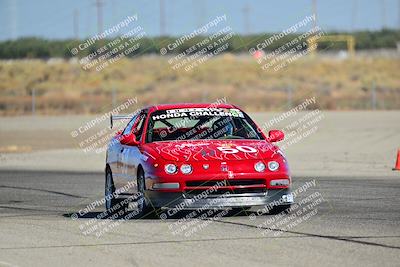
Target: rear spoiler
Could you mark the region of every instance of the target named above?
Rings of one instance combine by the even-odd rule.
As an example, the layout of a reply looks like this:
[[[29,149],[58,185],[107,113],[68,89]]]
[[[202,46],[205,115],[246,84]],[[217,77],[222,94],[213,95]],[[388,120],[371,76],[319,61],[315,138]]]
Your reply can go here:
[[[118,120],[124,120],[133,119],[131,118],[135,115],[133,114],[129,114],[131,115],[111,115],[110,118],[110,127],[112,130],[113,126],[113,121]]]

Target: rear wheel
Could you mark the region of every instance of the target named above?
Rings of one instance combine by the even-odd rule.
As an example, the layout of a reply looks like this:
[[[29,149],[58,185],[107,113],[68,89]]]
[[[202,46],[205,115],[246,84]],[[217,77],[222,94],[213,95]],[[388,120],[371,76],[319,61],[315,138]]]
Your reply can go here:
[[[107,166],[106,168],[105,177],[105,207],[108,213],[111,214],[115,213],[118,209],[118,205],[119,205],[118,201],[115,197],[115,188],[112,175],[111,169]]]

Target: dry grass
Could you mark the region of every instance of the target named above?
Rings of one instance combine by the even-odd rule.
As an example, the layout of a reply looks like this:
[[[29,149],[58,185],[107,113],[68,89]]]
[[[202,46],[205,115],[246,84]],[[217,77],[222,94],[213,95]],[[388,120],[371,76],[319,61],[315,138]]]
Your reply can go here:
[[[315,58],[305,57],[293,63],[283,70],[276,72],[262,70],[255,60],[249,57],[225,54],[212,59],[190,72],[173,70],[165,58],[150,56],[142,57],[132,60],[121,60],[99,72],[82,70],[78,63],[62,61],[19,60],[13,61],[0,61],[0,114],[11,115],[29,113],[31,109],[31,89],[36,88],[37,113],[54,114],[77,113],[96,113],[111,109],[111,91],[113,87],[117,89],[118,95],[117,104],[129,97],[137,97],[140,105],[169,102],[212,102],[221,97],[226,97],[228,101],[253,111],[268,110],[282,110],[287,108],[287,87],[293,88],[292,105],[303,101],[307,97],[317,96],[317,107],[325,109],[369,109],[371,104],[371,85],[376,82],[379,109],[400,109],[400,63],[399,59],[381,58],[357,58],[353,60],[340,60],[329,58]]]

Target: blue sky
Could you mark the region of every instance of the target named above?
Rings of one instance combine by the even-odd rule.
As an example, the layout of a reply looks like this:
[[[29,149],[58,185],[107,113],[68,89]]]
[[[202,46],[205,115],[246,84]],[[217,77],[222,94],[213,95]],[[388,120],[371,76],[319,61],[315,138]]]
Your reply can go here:
[[[278,32],[283,30],[312,13],[311,0],[288,0],[284,1],[264,0],[204,0],[163,0],[165,4],[166,21],[165,28],[167,34],[175,36],[190,32],[218,15],[226,14],[228,18],[227,22],[236,33],[247,33],[243,10],[245,6],[249,7],[249,17],[248,22],[250,33]],[[0,40],[31,36],[58,39],[72,38],[74,34],[73,25],[73,15],[75,9],[79,12],[79,37],[82,38],[91,36],[97,33],[96,0],[36,0],[0,0]],[[360,30],[364,29],[377,30],[381,29],[384,23],[388,28],[399,28],[400,0],[317,0],[318,24],[325,30]],[[138,22],[150,36],[157,36],[160,32],[160,0],[103,0],[104,29],[108,28],[122,20],[129,15],[138,14],[139,18]]]

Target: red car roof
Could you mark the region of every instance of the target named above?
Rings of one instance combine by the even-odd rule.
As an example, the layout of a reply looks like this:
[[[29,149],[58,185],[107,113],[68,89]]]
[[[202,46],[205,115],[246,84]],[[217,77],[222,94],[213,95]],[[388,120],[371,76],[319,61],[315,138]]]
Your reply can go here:
[[[183,108],[205,108],[209,107],[216,108],[239,108],[236,106],[231,104],[221,103],[176,103],[174,104],[162,104],[150,106],[148,107],[149,111],[160,110],[174,109]]]

